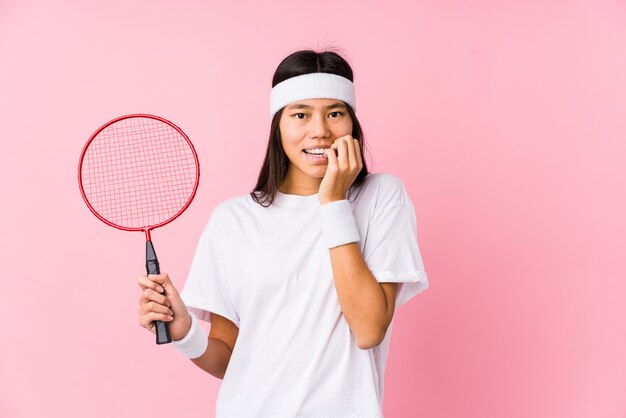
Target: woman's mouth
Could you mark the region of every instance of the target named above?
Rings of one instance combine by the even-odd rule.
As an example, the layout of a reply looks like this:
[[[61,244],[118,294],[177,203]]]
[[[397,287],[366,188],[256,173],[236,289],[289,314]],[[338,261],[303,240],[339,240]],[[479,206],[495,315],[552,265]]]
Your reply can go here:
[[[324,152],[320,152],[320,150],[324,151],[322,150],[324,149],[313,149],[311,150],[303,150],[303,152],[308,160],[315,162],[327,162],[327,158]]]

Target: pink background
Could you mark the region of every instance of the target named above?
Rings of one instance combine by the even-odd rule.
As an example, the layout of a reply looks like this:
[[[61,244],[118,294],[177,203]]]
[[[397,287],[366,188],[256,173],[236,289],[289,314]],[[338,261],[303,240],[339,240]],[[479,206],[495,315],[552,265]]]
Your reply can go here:
[[[137,275],[143,273],[143,236],[109,228],[90,214],[79,194],[76,175],[79,153],[91,133],[110,118],[139,111],[163,116],[180,125],[194,141],[203,167],[197,199],[181,218],[152,235],[163,268],[182,287],[199,234],[215,204],[251,189],[261,164],[269,128],[268,106],[271,75],[282,58],[297,49],[333,45],[341,48],[355,70],[359,117],[365,129],[370,167],[374,172],[388,171],[402,177],[416,208],[420,246],[432,287],[397,311],[386,377],[385,417],[504,417],[623,418],[626,414],[626,222],[626,163],[626,4],[621,1],[563,1],[539,2],[464,1],[376,2],[337,1],[293,2],[110,1],[106,2],[2,0],[0,4],[1,260],[0,417],[212,417],[220,381],[200,371],[168,346],[156,347],[153,336],[139,327]]]

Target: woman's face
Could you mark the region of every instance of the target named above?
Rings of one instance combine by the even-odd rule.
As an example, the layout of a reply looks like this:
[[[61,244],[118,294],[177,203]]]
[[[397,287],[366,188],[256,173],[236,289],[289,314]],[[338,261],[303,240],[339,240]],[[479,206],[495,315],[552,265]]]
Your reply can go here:
[[[329,148],[337,138],[352,134],[353,124],[352,120],[343,101],[332,99],[308,99],[291,103],[284,108],[279,122],[279,126],[283,148],[290,161],[288,176],[291,183],[307,178],[306,182],[313,178],[320,182],[325,174],[327,166],[327,159],[323,156],[307,155],[304,150],[309,150],[323,148]]]

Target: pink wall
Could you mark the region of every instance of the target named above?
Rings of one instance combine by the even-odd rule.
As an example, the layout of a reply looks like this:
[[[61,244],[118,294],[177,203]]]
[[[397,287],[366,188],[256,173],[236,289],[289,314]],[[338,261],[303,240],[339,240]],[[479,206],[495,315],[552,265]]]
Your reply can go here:
[[[138,326],[136,276],[143,272],[143,237],[106,227],[87,210],[77,189],[76,168],[81,148],[94,129],[115,116],[138,111],[165,116],[181,126],[193,140],[201,158],[202,178],[196,201],[180,219],[152,235],[164,269],[182,287],[201,228],[216,203],[251,189],[262,161],[269,124],[268,110],[271,75],[282,58],[298,48],[334,45],[342,48],[355,69],[359,117],[365,128],[371,170],[392,172],[402,177],[416,206],[420,246],[432,287],[397,312],[386,378],[385,417],[617,418],[626,416],[626,256],[626,187],[626,5],[622,1],[526,2],[475,1],[300,2],[114,1],[109,2],[1,0],[0,5],[1,258],[0,417],[211,417],[220,381],[198,370],[170,347],[155,347],[152,336]]]

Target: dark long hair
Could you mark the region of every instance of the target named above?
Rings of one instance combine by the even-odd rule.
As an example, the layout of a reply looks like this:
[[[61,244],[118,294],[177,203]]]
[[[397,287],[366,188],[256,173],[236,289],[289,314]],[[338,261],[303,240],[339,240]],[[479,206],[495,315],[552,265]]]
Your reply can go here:
[[[254,200],[262,206],[267,207],[271,205],[275,198],[277,190],[286,176],[289,164],[289,160],[282,146],[279,124],[283,109],[280,109],[274,116],[271,123],[269,138],[265,156],[258,178],[257,183],[250,195]],[[330,73],[341,76],[353,81],[353,72],[346,60],[336,53],[332,51],[317,52],[313,50],[302,50],[293,53],[286,57],[278,66],[273,76],[272,87],[283,81],[296,76],[317,72]],[[359,145],[363,161],[363,166],[349,190],[348,197],[355,190],[360,189],[368,173],[364,155],[364,134],[352,107],[346,103],[347,110],[353,122],[352,137],[359,140]]]

